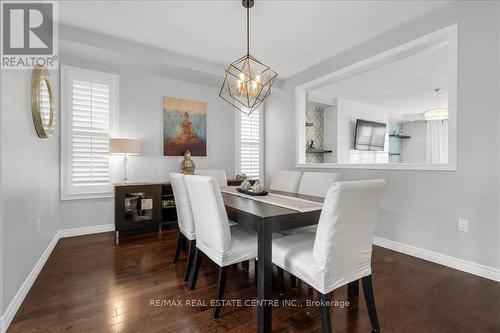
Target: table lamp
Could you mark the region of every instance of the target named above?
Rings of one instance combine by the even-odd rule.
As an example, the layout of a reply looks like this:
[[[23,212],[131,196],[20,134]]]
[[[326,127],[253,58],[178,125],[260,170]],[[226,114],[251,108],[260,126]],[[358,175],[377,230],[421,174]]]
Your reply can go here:
[[[123,181],[127,183],[127,159],[129,155],[140,155],[140,145],[138,140],[125,138],[111,138],[109,142],[109,150],[110,154],[123,155],[124,175]]]

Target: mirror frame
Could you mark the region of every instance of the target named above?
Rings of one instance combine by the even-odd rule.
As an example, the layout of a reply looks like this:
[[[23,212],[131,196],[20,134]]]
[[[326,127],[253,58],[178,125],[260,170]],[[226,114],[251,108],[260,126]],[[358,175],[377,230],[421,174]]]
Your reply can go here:
[[[50,138],[55,130],[55,106],[52,82],[48,70],[43,67],[35,67],[32,72],[31,87],[31,109],[34,127],[39,138]],[[47,126],[44,126],[44,124],[41,112],[41,103],[39,95],[40,91],[40,83],[41,79],[45,82],[47,86],[49,97],[50,117]]]
[[[423,36],[401,45],[318,78],[296,87],[295,91],[296,139],[296,168],[355,169],[409,170],[434,170],[457,171],[457,84],[458,60],[458,30],[457,23],[447,27]],[[441,45],[448,42],[449,50],[448,96],[449,121],[448,156],[448,163],[442,164],[410,163],[350,164],[326,163],[306,163],[306,143],[305,113],[308,92],[321,87],[378,67]]]

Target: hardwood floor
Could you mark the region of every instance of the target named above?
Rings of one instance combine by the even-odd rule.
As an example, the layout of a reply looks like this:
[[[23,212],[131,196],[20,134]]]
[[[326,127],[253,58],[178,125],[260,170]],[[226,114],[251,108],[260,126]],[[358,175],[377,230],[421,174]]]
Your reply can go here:
[[[219,321],[211,320],[210,300],[214,297],[217,278],[216,265],[205,259],[199,274],[196,291],[190,292],[183,280],[187,251],[183,250],[177,264],[172,263],[175,250],[176,231],[169,230],[162,233],[123,238],[120,245],[114,246],[113,233],[107,233],[63,239],[57,245],[8,329],[8,333],[27,332],[254,332],[256,325],[255,307],[233,305],[222,306]],[[374,246],[373,267],[373,284],[380,324],[382,332],[500,332],[500,283],[495,282]],[[316,295],[302,282],[294,289],[290,288],[288,277],[285,272],[285,290],[283,295],[273,292],[273,299],[295,301],[295,306],[281,304],[273,309],[273,332],[320,332],[319,311],[313,306],[307,306],[306,301],[315,299]],[[352,302],[348,307],[335,307],[332,311],[333,332],[370,332],[370,324],[361,287],[359,298],[347,298],[346,286],[329,295],[332,300]],[[229,268],[224,299],[251,301],[256,295],[253,264],[247,273],[239,266]],[[165,303],[173,300],[181,302],[182,306]],[[194,306],[186,306],[187,302],[200,301]]]

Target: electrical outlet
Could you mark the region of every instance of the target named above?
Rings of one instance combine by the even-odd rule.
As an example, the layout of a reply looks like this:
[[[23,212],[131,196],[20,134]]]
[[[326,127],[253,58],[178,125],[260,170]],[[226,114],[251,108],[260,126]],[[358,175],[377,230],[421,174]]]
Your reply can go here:
[[[466,219],[459,218],[458,223],[458,227],[459,231],[464,232],[468,232],[469,229],[468,226],[469,221]]]

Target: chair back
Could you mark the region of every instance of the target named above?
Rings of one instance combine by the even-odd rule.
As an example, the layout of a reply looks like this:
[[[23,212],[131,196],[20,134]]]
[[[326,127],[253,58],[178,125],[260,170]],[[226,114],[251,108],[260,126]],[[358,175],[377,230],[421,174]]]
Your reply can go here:
[[[270,187],[271,190],[282,191],[286,192],[297,193],[297,190],[301,175],[300,171],[293,171],[281,170],[274,174],[271,180]]]
[[[371,262],[372,246],[375,228],[378,217],[380,203],[385,187],[385,180],[381,179],[369,180],[338,182],[332,184],[326,196],[318,225],[313,251],[313,256],[317,269],[324,273],[327,286],[340,286],[360,278],[371,274]]]
[[[335,173],[323,172],[304,172],[302,175],[297,193],[300,194],[321,197],[325,197],[332,183],[336,182],[339,178],[339,174]]]
[[[195,175],[214,177],[219,186],[227,186],[227,180],[226,171],[223,169],[202,169],[196,170],[195,168]]]
[[[179,228],[183,234],[190,240],[196,239],[195,227],[194,222],[191,205],[186,186],[183,174],[177,173],[170,173],[170,179],[176,205],[177,217]]]
[[[213,177],[201,176],[185,176],[185,181],[192,208],[197,238],[197,246],[201,245],[215,256],[223,256],[228,253],[231,247],[231,234],[227,215],[220,190],[219,186]]]

